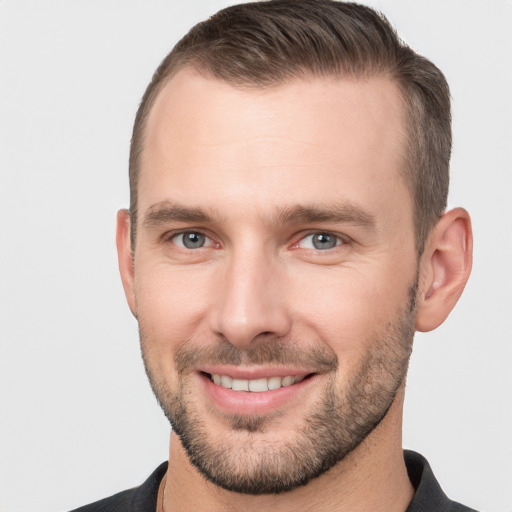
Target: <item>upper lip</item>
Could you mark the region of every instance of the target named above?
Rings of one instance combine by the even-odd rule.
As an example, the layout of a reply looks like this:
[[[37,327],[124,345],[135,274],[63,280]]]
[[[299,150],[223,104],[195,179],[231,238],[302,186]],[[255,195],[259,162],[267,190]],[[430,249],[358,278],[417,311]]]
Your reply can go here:
[[[224,375],[235,379],[250,380],[265,378],[292,376],[296,377],[299,376],[305,376],[316,372],[307,370],[290,367],[248,367],[244,368],[227,365],[214,365],[210,366],[206,366],[199,369],[200,372],[207,373],[213,375]]]

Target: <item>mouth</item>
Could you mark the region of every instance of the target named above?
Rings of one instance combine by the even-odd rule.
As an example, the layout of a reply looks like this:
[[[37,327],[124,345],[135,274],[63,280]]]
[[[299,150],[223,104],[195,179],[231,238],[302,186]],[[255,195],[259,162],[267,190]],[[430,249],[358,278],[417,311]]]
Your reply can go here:
[[[234,391],[242,391],[255,393],[259,393],[278,390],[283,387],[288,387],[301,382],[310,377],[314,374],[300,375],[291,375],[264,377],[253,379],[249,379],[235,378],[228,375],[204,373],[215,385]]]
[[[213,368],[208,370],[204,369],[198,373],[205,398],[215,408],[228,414],[246,415],[255,414],[264,414],[290,407],[298,403],[306,396],[307,390],[311,390],[320,375],[316,373],[308,373],[290,369],[244,370],[233,368]]]

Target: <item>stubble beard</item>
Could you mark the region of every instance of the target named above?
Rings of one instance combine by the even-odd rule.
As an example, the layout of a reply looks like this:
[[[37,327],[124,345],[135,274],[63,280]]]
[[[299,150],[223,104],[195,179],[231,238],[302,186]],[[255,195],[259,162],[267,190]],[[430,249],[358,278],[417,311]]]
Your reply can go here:
[[[284,341],[275,340],[245,352],[223,340],[205,354],[205,348],[184,343],[174,356],[180,378],[178,389],[169,389],[164,376],[152,371],[148,351],[151,341],[140,325],[142,353],[147,374],[155,396],[181,442],[191,462],[206,479],[218,486],[233,492],[253,495],[283,493],[306,484],[335,466],[364,441],[385,417],[406,377],[414,333],[416,285],[410,289],[409,305],[389,323],[381,334],[366,345],[369,349],[352,378],[339,389],[337,378],[338,361],[335,352],[319,344],[307,351]],[[312,410],[305,414],[298,426],[294,424],[287,439],[274,440],[270,432],[274,421],[279,419],[279,415],[222,415],[222,420],[231,426],[231,431],[221,442],[213,440],[207,419],[200,413],[190,385],[187,371],[198,359],[217,362],[236,364],[250,362],[254,364],[273,363],[293,363],[299,361],[316,361],[326,382],[323,393]]]

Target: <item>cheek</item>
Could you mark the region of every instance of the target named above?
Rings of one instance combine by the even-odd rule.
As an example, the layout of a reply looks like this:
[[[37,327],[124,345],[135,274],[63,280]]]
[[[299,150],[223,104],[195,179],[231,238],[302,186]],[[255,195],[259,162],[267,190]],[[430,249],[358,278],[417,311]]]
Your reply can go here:
[[[135,280],[135,290],[139,327],[146,340],[146,352],[154,359],[158,357],[160,364],[173,359],[167,355],[173,353],[175,349],[181,342],[196,336],[207,308],[207,280],[189,269],[180,270],[172,269],[165,265],[154,265],[146,267],[142,266],[136,271]]]
[[[386,331],[408,304],[410,282],[402,276],[398,281],[396,275],[384,272],[379,273],[355,271],[351,269],[337,269],[329,275],[318,275],[302,280],[298,288],[301,292],[295,295],[301,299],[296,301],[298,309],[297,317],[317,336],[337,353],[341,365],[345,361],[357,359],[371,349],[372,343],[377,343],[381,334]]]

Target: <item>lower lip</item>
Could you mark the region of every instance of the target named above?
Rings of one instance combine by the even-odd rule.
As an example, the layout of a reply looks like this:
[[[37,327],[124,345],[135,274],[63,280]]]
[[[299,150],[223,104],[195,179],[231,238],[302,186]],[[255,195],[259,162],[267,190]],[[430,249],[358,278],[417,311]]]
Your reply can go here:
[[[245,415],[264,414],[269,413],[298,399],[312,383],[316,379],[316,375],[309,376],[302,381],[292,385],[279,388],[279,389],[262,392],[235,391],[216,384],[206,375],[200,374],[204,389],[207,396],[216,407],[222,411],[229,414]]]

